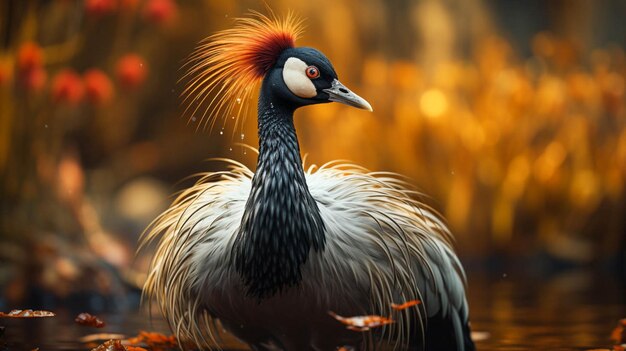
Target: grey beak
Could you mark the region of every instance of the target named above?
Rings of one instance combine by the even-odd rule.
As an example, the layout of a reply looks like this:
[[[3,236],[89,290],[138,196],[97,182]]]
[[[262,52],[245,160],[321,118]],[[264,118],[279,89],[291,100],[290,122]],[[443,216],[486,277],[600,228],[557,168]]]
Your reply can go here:
[[[370,111],[373,111],[372,107],[367,101],[351,91],[336,79],[332,83],[331,88],[325,89],[323,91],[329,94],[329,101],[339,102],[351,106],[363,109]]]

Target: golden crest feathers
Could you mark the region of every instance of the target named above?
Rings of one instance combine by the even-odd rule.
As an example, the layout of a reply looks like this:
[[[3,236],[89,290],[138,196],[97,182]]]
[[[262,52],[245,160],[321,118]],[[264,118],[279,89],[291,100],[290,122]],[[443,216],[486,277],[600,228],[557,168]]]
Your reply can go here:
[[[182,94],[183,102],[186,106],[185,112],[193,121],[199,117],[198,128],[212,128],[219,117],[225,121],[229,118],[235,119],[235,129],[239,122],[239,117],[246,115],[249,101],[254,90],[267,72],[274,64],[283,50],[294,47],[296,40],[303,30],[302,21],[291,13],[281,19],[272,14],[271,18],[253,10],[249,17],[237,18],[233,28],[220,31],[204,40],[196,49],[186,65],[188,69],[183,79],[190,79]]]

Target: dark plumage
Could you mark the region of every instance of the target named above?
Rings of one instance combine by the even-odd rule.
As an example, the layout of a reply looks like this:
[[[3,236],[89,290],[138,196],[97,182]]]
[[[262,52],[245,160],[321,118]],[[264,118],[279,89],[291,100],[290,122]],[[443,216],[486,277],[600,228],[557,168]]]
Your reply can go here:
[[[288,48],[281,52],[274,66],[268,70],[262,84],[258,105],[259,154],[256,172],[252,181],[252,190],[246,205],[242,222],[233,250],[234,266],[243,279],[250,295],[257,298],[268,297],[285,288],[296,285],[301,279],[300,266],[306,262],[310,249],[317,251],[323,250],[325,241],[324,226],[317,204],[311,195],[306,183],[299,147],[293,120],[293,112],[299,107],[310,104],[330,102],[324,89],[329,89],[337,76],[332,65],[324,55],[312,48]],[[282,70],[289,57],[296,57],[320,69],[320,77],[313,81],[318,95],[308,99],[303,99],[291,93],[283,80]]]
[[[317,251],[323,250],[325,242],[324,227],[317,204],[311,195],[307,186],[293,120],[293,106],[281,104],[274,105],[271,101],[282,101],[272,96],[274,90],[268,87],[282,85],[271,73],[264,81],[258,107],[259,111],[258,127],[260,144],[257,170],[252,180],[252,190],[246,204],[241,226],[233,248],[234,256],[234,266],[243,279],[250,296],[260,298],[271,296],[284,288],[296,285],[302,279],[300,267],[306,262],[310,249]]]

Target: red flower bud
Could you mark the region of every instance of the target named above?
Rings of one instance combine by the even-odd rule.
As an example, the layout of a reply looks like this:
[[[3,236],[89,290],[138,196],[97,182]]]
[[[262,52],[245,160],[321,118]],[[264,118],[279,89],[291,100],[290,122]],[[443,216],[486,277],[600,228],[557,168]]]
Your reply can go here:
[[[144,15],[146,19],[154,23],[159,24],[165,24],[171,22],[175,17],[177,13],[177,4],[172,0],[149,0],[144,10]]]
[[[83,80],[87,99],[94,105],[99,105],[109,102],[113,95],[113,87],[111,81],[107,75],[100,70],[96,69],[92,69],[84,73]]]
[[[83,98],[83,86],[80,77],[73,70],[65,69],[56,75],[53,80],[51,90],[51,94],[54,102],[60,102],[67,103],[71,105],[76,105]]]
[[[85,9],[88,14],[94,16],[100,16],[112,13],[117,9],[117,0],[86,0],[85,5]]]
[[[116,69],[117,78],[122,86],[126,88],[134,88],[141,84],[145,79],[147,72],[147,67],[143,59],[139,56],[135,54],[127,54],[127,55],[119,59]]]
[[[19,70],[23,72],[34,69],[42,67],[43,63],[43,54],[42,50],[38,44],[31,42],[25,42],[19,49],[17,59],[17,66]]]

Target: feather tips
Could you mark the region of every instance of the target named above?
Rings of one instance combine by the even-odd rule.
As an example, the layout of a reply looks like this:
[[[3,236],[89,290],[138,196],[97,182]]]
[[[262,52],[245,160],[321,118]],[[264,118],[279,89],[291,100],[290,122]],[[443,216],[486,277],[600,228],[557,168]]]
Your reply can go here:
[[[275,63],[282,51],[294,47],[296,40],[303,31],[302,21],[291,13],[281,19],[272,14],[270,18],[252,10],[251,16],[237,19],[233,28],[223,30],[209,37],[196,48],[186,65],[187,73],[183,76],[183,80],[189,79],[189,83],[182,93],[183,104],[187,106],[184,113],[192,119],[198,114],[202,116],[197,126],[211,129],[220,116],[225,122],[228,117],[235,118],[235,128],[240,122],[238,117],[246,115],[250,97],[256,86]]]

